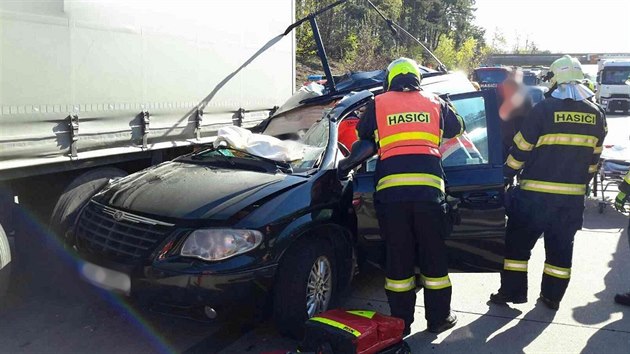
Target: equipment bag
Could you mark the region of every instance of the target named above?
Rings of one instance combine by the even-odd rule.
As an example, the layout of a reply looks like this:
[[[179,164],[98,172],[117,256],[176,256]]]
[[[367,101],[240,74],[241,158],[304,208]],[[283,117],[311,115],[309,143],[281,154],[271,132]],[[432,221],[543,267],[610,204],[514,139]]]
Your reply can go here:
[[[405,322],[401,319],[383,315],[373,311],[355,310],[346,310],[334,309],[322,313],[308,320],[305,325],[305,337],[299,348],[300,352],[312,352],[320,354],[336,353],[379,354],[402,354],[411,353],[406,343],[402,340]]]

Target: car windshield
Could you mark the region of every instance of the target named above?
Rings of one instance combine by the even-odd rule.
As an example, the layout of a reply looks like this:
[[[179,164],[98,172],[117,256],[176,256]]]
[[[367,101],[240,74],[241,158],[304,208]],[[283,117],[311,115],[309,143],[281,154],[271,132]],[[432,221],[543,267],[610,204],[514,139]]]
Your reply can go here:
[[[528,86],[534,86],[538,84],[538,81],[536,76],[534,75],[524,75],[523,78],[523,83]]]
[[[492,83],[497,84],[503,82],[507,77],[507,71],[503,70],[490,69],[490,70],[487,69],[483,70],[476,70],[475,73],[478,81],[482,83]]]
[[[627,81],[630,76],[630,66],[628,67],[608,68],[604,69],[602,77],[602,84],[607,85],[622,85]]]
[[[329,119],[322,119],[317,122],[298,139],[291,138],[298,137],[297,133],[293,135],[283,134],[285,138],[280,141],[261,134],[255,134],[242,146],[235,148],[223,143],[217,146],[202,150],[189,156],[190,160],[220,165],[222,167],[237,169],[247,169],[271,172],[290,173],[302,173],[309,172],[318,167],[328,143],[329,135]]]
[[[306,172],[318,167],[329,140],[329,120],[325,118],[314,124],[298,142],[302,145],[303,156],[300,160],[292,161],[291,164],[294,172]]]

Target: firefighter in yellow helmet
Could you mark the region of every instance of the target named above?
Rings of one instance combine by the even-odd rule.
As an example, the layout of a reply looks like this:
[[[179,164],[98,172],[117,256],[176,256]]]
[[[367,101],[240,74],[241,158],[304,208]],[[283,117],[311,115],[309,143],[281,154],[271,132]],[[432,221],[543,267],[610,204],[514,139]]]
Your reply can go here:
[[[439,147],[443,138],[452,138],[460,135],[464,130],[464,123],[453,107],[434,94],[423,91],[420,86],[421,76],[417,63],[411,59],[401,58],[392,62],[388,67],[384,87],[386,92],[377,96],[368,106],[357,127],[359,141],[354,143],[350,156],[339,163],[339,174],[344,175],[378,151],[378,158],[375,174],[375,205],[381,233],[386,245],[386,278],[385,287],[392,315],[405,321],[407,335],[414,319],[416,279],[414,268],[420,266],[428,330],[438,334],[454,326],[457,319],[450,309],[452,286],[448,275],[446,250],[444,239],[450,231],[450,224],[445,196],[445,184]]]
[[[625,176],[622,182],[619,186],[619,192],[616,197],[615,202],[615,206],[618,210],[622,212],[626,212],[625,206],[626,202],[630,199],[630,171]],[[630,292],[623,294],[617,294],[615,297],[615,302],[623,305],[630,306]],[[627,233],[630,243],[630,219],[629,224],[627,229]]]
[[[490,296],[493,303],[523,303],[527,301],[527,281],[528,261],[537,239],[544,233],[546,257],[542,279],[540,299],[547,307],[557,310],[566,290],[571,274],[572,256],[574,235],[582,227],[585,194],[588,183],[596,171],[606,131],[605,116],[601,108],[589,100],[594,93],[581,83],[584,78],[580,63],[569,56],[564,56],[551,64],[554,86],[550,96],[533,107],[515,137],[504,167],[504,174],[508,181],[519,175],[519,181],[508,210],[508,222],[506,234],[504,268],[501,274],[501,287],[497,293]]]

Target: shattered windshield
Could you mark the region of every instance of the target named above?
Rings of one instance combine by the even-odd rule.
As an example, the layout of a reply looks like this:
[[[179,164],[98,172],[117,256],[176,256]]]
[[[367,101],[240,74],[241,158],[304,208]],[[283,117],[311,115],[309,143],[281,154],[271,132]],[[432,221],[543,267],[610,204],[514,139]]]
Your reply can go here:
[[[305,132],[300,134],[302,138],[297,138],[298,134],[287,136],[282,139],[265,134],[250,134],[247,140],[237,147],[232,144],[221,141],[217,145],[200,151],[190,156],[190,160],[201,161],[211,164],[219,165],[224,168],[261,170],[269,172],[292,173],[300,173],[312,171],[318,167],[328,143],[329,135],[329,119],[321,119]]]
[[[329,125],[330,123],[328,119],[322,119],[313,125],[298,142],[302,145],[302,157],[300,160],[292,161],[291,165],[296,172],[306,172],[318,167],[328,143],[329,139]]]

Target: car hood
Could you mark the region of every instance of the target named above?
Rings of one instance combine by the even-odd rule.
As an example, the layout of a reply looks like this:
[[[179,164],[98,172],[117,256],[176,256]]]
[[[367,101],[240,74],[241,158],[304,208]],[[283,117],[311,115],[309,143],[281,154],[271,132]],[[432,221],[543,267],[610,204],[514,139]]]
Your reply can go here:
[[[305,181],[307,177],[210,167],[204,165],[180,162],[167,162],[112,182],[93,198],[96,202],[116,208],[138,213],[171,218],[226,220],[237,212],[259,201]]]

